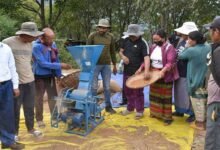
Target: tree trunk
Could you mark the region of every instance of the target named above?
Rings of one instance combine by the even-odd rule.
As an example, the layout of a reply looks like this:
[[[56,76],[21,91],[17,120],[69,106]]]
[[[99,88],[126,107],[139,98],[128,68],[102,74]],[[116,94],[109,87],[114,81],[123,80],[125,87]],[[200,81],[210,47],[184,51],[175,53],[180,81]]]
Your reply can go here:
[[[41,0],[40,8],[41,14],[41,18],[40,16],[41,20],[41,26],[43,29],[46,25],[45,15],[44,4],[44,0]]]
[[[49,0],[49,26],[51,26],[52,22],[52,15],[53,13],[52,6],[53,8],[52,4],[52,0]]]

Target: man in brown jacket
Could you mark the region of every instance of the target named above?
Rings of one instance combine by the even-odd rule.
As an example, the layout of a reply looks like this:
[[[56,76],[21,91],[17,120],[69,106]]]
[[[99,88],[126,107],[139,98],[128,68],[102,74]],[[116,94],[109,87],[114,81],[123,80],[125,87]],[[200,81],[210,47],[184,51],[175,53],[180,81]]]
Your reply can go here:
[[[116,66],[115,44],[115,42],[112,34],[108,32],[110,27],[109,21],[106,19],[100,19],[98,24],[97,27],[97,31],[90,34],[88,38],[87,44],[90,45],[105,45],[100,57],[98,61],[94,72],[94,76],[92,86],[92,91],[93,95],[97,95],[98,81],[98,77],[100,72],[102,77],[104,89],[105,101],[106,106],[105,108],[106,112],[108,112],[112,114],[117,112],[112,108],[112,106],[110,100],[110,88],[111,68],[111,61],[113,64],[113,72],[115,75],[117,71]]]

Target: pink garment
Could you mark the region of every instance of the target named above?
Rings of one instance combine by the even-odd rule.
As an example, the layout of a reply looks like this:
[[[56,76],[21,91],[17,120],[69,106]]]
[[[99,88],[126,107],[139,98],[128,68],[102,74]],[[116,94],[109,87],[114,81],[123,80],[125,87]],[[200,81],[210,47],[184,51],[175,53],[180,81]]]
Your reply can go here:
[[[168,70],[165,75],[164,77],[164,81],[167,82],[171,82],[179,78],[179,74],[178,72],[176,63],[177,59],[177,55],[176,50],[173,46],[173,45],[170,44],[166,42],[166,43],[163,44],[161,48],[162,52],[162,59],[163,67],[167,67],[168,69]],[[157,45],[156,46],[155,44],[150,47],[150,56],[154,50],[155,49]],[[144,64],[142,64],[141,67],[144,67]]]

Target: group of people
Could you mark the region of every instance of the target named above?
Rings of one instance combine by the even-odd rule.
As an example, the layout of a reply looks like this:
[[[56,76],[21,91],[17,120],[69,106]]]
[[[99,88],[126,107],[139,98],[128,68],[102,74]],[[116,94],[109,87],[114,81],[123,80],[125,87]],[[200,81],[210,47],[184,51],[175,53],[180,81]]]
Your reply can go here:
[[[136,110],[135,118],[138,119],[142,118],[144,114],[144,97],[143,88],[135,89],[131,89],[125,85],[127,79],[134,74],[138,74],[143,71],[146,79],[151,79],[150,71],[155,70],[159,71],[159,80],[150,85],[150,117],[163,119],[165,125],[170,125],[173,120],[172,116],[181,117],[188,113],[187,123],[196,120],[196,128],[205,129],[205,120],[207,125],[206,144],[206,149],[220,148],[220,146],[217,141],[220,137],[219,130],[220,98],[220,80],[217,72],[219,51],[220,35],[220,18],[216,18],[213,22],[208,25],[213,43],[211,47],[206,41],[202,33],[199,32],[195,22],[186,22],[179,28],[174,30],[180,37],[177,43],[174,44],[168,40],[166,32],[161,28],[152,34],[153,43],[150,47],[142,36],[144,33],[138,24],[130,24],[127,31],[123,40],[120,45],[119,55],[123,61],[124,68],[123,73],[123,89],[125,97],[127,100],[127,108],[120,113],[123,115],[128,115]],[[61,69],[69,69],[72,67],[65,63],[61,63],[58,56],[59,52],[54,41],[55,33],[48,27],[39,32],[35,22],[26,22],[21,25],[21,29],[15,35],[4,40],[0,44],[1,53],[0,58],[0,67],[2,68],[0,72],[0,139],[2,143],[2,148],[23,149],[24,145],[17,142],[17,136],[19,132],[20,109],[22,104],[23,106],[25,121],[28,133],[39,137],[42,133],[34,128],[34,114],[39,127],[45,127],[43,120],[43,96],[47,91],[50,114],[53,110],[55,105],[54,96],[57,96],[56,82],[61,76]],[[97,30],[89,35],[87,45],[103,44],[105,46],[94,70],[94,77],[91,90],[93,95],[97,95],[98,83],[98,77],[101,72],[103,84],[105,100],[105,111],[113,114],[117,112],[111,106],[110,97],[110,92],[111,64],[113,64],[113,74],[117,73],[116,63],[115,40],[113,35],[108,32],[110,28],[109,20],[101,19],[97,26]],[[208,83],[208,98],[203,97],[205,93],[201,93],[205,86],[205,82],[208,68],[206,62],[208,53],[212,55],[211,68],[211,73]],[[172,112],[172,98],[174,94],[175,112]],[[208,99],[207,116],[204,113],[206,109],[205,104]]]
[[[174,30],[180,37],[177,43],[172,43],[168,40],[166,32],[162,29],[155,31],[152,36],[153,42],[148,51],[146,44],[141,36],[143,33],[138,24],[132,24],[128,26],[128,30],[124,34],[128,36],[123,40],[119,54],[124,63],[123,81],[124,83],[124,92],[127,99],[127,108],[120,113],[123,115],[127,115],[131,113],[136,109],[136,113],[135,118],[138,119],[143,116],[144,106],[143,88],[137,89],[133,89],[126,87],[125,83],[128,78],[133,75],[144,71],[144,75],[146,79],[151,79],[149,71],[154,70],[159,70],[159,75],[160,79],[154,83],[150,85],[150,92],[149,96],[150,106],[150,117],[162,119],[164,121],[164,125],[170,125],[173,120],[172,116],[183,117],[185,113],[190,116],[185,120],[190,123],[195,121],[195,127],[198,129],[207,129],[205,149],[208,150],[220,149],[218,142],[220,135],[218,131],[220,131],[218,124],[220,111],[219,107],[220,97],[219,85],[220,78],[218,64],[220,62],[218,56],[220,38],[220,17],[216,17],[213,22],[206,26],[210,31],[210,35],[213,43],[211,44],[207,43],[205,38],[202,33],[198,31],[197,25],[193,22],[186,22],[180,27]],[[211,54],[211,62],[210,66],[211,74],[209,77],[207,59],[208,54]],[[172,112],[172,99],[174,95],[175,112]],[[208,78],[208,87],[206,87],[206,78]]]
[[[162,29],[155,31],[152,36],[153,43],[150,47],[142,37],[144,33],[138,24],[129,24],[127,32],[124,32],[123,42],[121,42],[119,54],[123,62],[124,67],[123,74],[123,87],[124,97],[127,101],[127,108],[120,113],[123,115],[127,115],[131,113],[136,109],[136,113],[135,118],[138,119],[142,118],[144,114],[144,97],[143,88],[136,89],[132,89],[126,86],[126,81],[131,75],[138,74],[143,70],[146,79],[151,79],[149,70],[159,70],[159,75],[160,79],[154,83],[150,85],[150,93],[149,97],[150,101],[150,117],[155,118],[159,118],[163,120],[165,125],[170,125],[173,121],[173,116],[182,117],[186,114],[188,115],[187,122],[191,123],[195,121],[195,127],[198,129],[205,129],[205,122],[210,125],[209,116],[206,116],[206,107],[207,95],[204,89],[206,88],[206,78],[208,77],[207,54],[210,53],[212,48],[203,35],[198,29],[194,22],[185,22],[182,26],[174,30],[180,38],[173,43],[169,41],[166,32]],[[93,93],[96,94],[97,86],[98,74],[101,73],[103,81],[106,103],[106,112],[115,113],[115,110],[111,107],[109,91],[110,66],[111,60],[113,64],[113,72],[116,72],[115,62],[114,41],[112,36],[108,31],[110,27],[108,20],[104,19],[101,19],[97,27],[97,31],[94,32],[89,36],[87,44],[104,44],[105,46],[104,51],[99,60],[95,73],[93,84]],[[208,108],[209,108],[211,101],[218,102],[216,95],[218,93],[210,93],[210,86],[208,88]],[[172,99],[174,98],[175,111],[172,113]],[[213,27],[210,27],[211,36],[213,38]],[[209,141],[213,141],[216,139],[208,137]],[[218,25],[214,30],[214,31],[218,31]],[[216,111],[214,116],[218,116]],[[213,79],[211,74],[210,78]],[[210,79],[208,84],[210,85]],[[219,89],[216,86],[215,89]]]
[[[49,107],[51,114],[55,105],[54,96],[57,96],[55,78],[61,78],[61,69],[69,69],[72,67],[65,63],[60,63],[58,56],[58,50],[55,43],[53,41],[55,37],[53,30],[49,28],[45,28],[41,31],[38,31],[37,25],[33,22],[24,22],[21,26],[20,30],[16,32],[16,35],[3,40],[0,44],[1,53],[0,66],[1,67],[0,76],[0,139],[2,143],[2,148],[23,149],[24,145],[18,142],[20,112],[21,104],[23,107],[26,128],[29,134],[37,137],[43,134],[42,132],[34,128],[34,120],[35,116],[39,128],[45,126],[43,120],[43,96],[46,90],[47,91]],[[35,113],[33,112],[35,107]]]
[[[164,125],[170,125],[173,121],[173,116],[182,117],[186,114],[188,115],[187,122],[191,123],[195,121],[195,127],[198,129],[207,129],[205,149],[207,150],[220,149],[220,145],[216,142],[220,139],[219,128],[219,117],[220,111],[219,106],[220,98],[220,75],[218,71],[218,63],[213,63],[218,61],[220,66],[220,59],[217,58],[219,56],[220,49],[219,45],[220,41],[220,17],[216,17],[211,24],[206,25],[209,29],[211,38],[213,43],[211,44],[206,42],[206,38],[204,36],[198,29],[194,22],[186,22],[180,27],[174,30],[179,37],[172,42],[168,40],[166,32],[161,28],[152,34],[153,43],[150,47],[142,36],[144,33],[138,24],[130,24],[127,30],[124,34],[120,47],[119,56],[120,56],[124,66],[123,75],[123,103],[127,103],[127,108],[120,113],[123,115],[128,115],[136,110],[135,118],[138,119],[142,118],[144,114],[144,97],[143,88],[136,89],[132,89],[126,86],[126,82],[129,77],[135,74],[138,74],[143,71],[146,79],[151,79],[150,70],[158,70],[160,79],[154,83],[150,85],[150,92],[149,96],[150,104],[150,117],[162,119],[164,121]],[[106,45],[101,55],[95,71],[92,89],[94,95],[96,96],[98,75],[101,74],[103,80],[105,100],[106,100],[106,111],[113,114],[117,112],[111,107],[109,85],[111,71],[110,68],[111,61],[113,64],[113,73],[116,73],[116,69],[115,50],[113,36],[108,32],[110,28],[109,22],[105,19],[101,19],[97,27],[97,31],[90,33],[87,44],[101,44]],[[209,76],[207,61],[208,54],[211,54],[212,58],[216,58],[212,60],[210,65],[211,75]],[[174,98],[175,111],[172,113],[172,99]],[[209,79],[207,84],[207,79]]]
[[[146,79],[150,78],[149,71],[152,70],[158,70],[160,79],[150,86],[150,93],[149,97],[150,101],[150,117],[154,117],[163,119],[165,125],[169,125],[173,122],[172,116],[183,116],[184,114],[189,112],[190,116],[187,119],[188,123],[194,121],[194,114],[191,108],[191,103],[189,99],[189,95],[192,91],[188,90],[187,83],[188,82],[191,89],[193,85],[193,90],[202,87],[201,83],[205,78],[207,67],[205,63],[207,54],[210,50],[210,48],[204,44],[205,41],[202,34],[198,30],[194,22],[185,22],[182,27],[175,29],[181,37],[175,48],[168,40],[166,32],[162,29],[155,31],[152,36],[153,43],[148,50],[147,45],[143,40],[141,36],[143,33],[137,24],[132,24],[128,26],[128,31],[124,33],[128,36],[123,42],[119,53],[124,63],[124,84],[129,77],[135,74],[137,74],[144,70],[144,74]],[[127,109],[122,112],[122,115],[127,115],[136,109],[136,118],[143,117],[144,105],[143,89],[131,89],[125,86],[124,90],[127,100],[128,100]],[[197,59],[186,56],[185,52],[190,52],[185,49],[193,49],[200,44],[203,46],[198,49],[203,53],[196,53],[195,56],[203,59]],[[195,70],[202,69],[197,66],[190,66],[191,59],[200,61],[192,64],[204,66],[204,68],[201,72]],[[175,102],[176,112],[172,113],[172,98],[173,94],[175,98]],[[192,81],[196,83],[191,84],[192,77],[190,76],[199,74],[199,81]],[[187,68],[189,77],[186,78]],[[188,41],[188,46],[186,46],[186,41]],[[190,82],[186,79],[190,78]],[[174,87],[174,95],[172,90]]]

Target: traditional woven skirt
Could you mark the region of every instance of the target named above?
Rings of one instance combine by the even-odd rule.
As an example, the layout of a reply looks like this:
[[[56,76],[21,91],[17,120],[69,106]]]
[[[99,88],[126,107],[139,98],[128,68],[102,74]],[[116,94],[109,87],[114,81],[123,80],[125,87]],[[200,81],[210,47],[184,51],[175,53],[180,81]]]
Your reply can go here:
[[[163,79],[162,79],[151,85],[150,86],[150,115],[153,117],[162,118],[160,119],[167,120],[172,120],[172,88],[173,84],[172,82],[168,83],[165,83]]]

